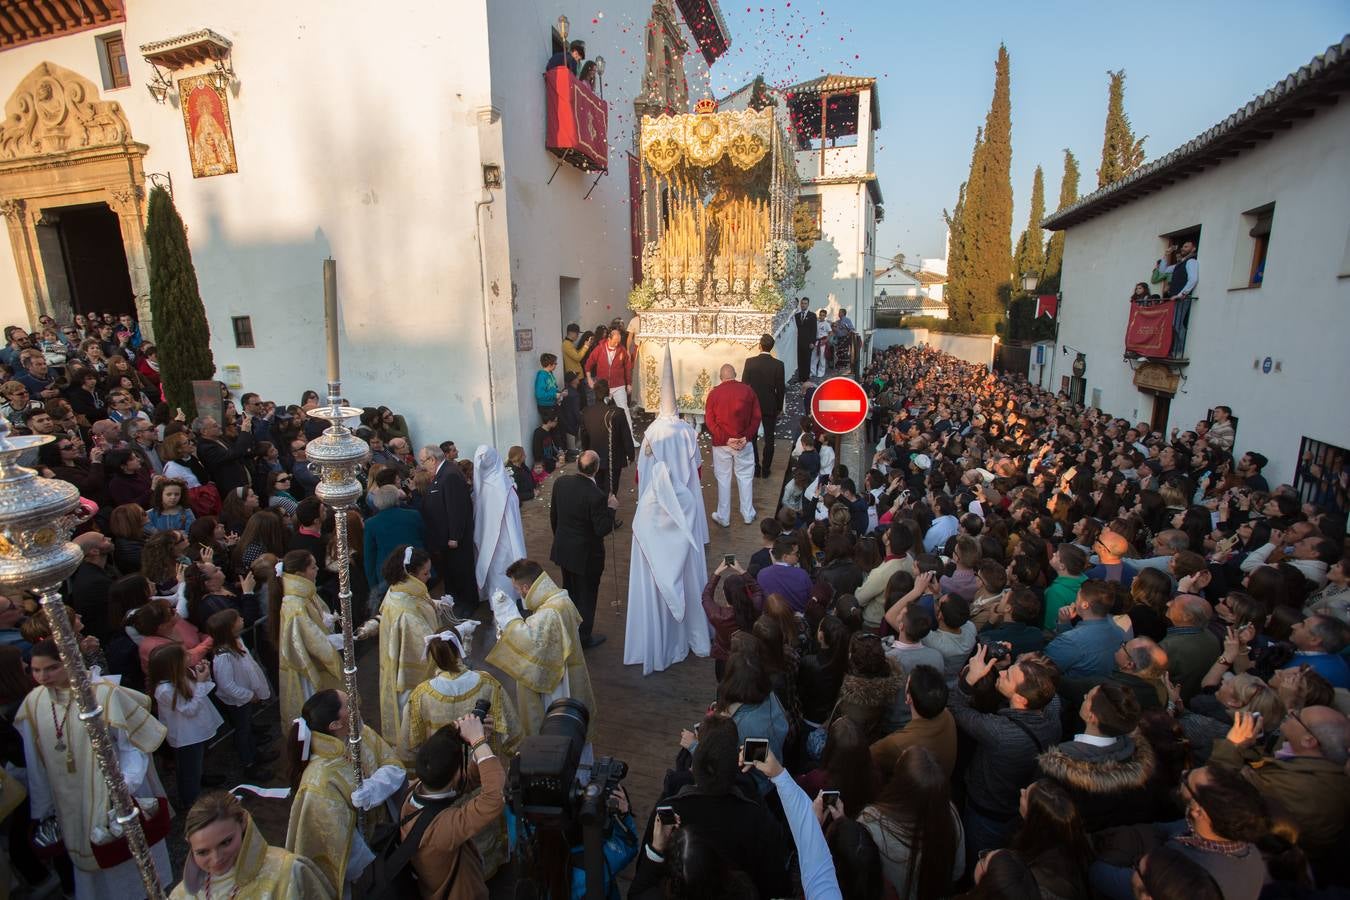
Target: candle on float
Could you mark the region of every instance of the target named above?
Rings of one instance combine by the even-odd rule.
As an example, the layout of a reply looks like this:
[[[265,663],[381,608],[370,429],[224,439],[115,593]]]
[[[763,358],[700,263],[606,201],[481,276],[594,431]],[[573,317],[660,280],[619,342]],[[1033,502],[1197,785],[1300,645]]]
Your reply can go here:
[[[327,353],[327,379],[331,384],[340,381],[336,264],[334,259],[328,258],[323,261],[324,307]]]

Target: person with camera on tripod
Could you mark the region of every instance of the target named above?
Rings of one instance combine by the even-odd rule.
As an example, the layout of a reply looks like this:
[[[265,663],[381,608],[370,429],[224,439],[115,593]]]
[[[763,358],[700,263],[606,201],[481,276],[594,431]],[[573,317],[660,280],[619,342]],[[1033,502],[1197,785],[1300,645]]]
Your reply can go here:
[[[489,897],[482,856],[473,838],[503,816],[506,771],[489,744],[482,719],[472,712],[443,727],[430,736],[417,753],[416,777],[400,812],[400,831],[403,839],[418,841],[410,863],[417,875],[419,894],[423,900],[485,900]]]

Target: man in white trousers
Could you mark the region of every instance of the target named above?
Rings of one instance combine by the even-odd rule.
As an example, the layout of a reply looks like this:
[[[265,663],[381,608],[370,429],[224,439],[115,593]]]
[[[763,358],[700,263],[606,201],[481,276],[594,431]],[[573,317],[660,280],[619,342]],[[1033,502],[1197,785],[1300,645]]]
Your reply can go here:
[[[754,449],[752,443],[761,423],[761,412],[757,398],[751,386],[737,380],[737,372],[731,364],[721,366],[719,377],[720,383],[708,394],[705,406],[705,425],[711,437],[714,471],[718,486],[718,505],[712,519],[724,528],[730,526],[730,494],[733,469],[738,483],[741,517],[747,525],[756,520],[753,498],[753,483],[755,467]]]

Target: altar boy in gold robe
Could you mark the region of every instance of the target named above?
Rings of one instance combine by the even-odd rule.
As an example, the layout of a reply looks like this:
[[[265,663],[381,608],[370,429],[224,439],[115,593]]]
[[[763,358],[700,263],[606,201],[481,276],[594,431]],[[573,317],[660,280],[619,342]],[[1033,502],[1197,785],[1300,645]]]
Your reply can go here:
[[[590,714],[590,726],[594,728],[598,712],[578,632],[581,616],[566,591],[560,588],[536,561],[521,559],[507,567],[506,574],[523,599],[530,616],[522,618],[513,600],[498,590],[491,599],[499,637],[487,658],[488,662],[512,677],[517,685],[517,705],[523,733],[527,735],[537,733],[549,704],[560,698],[571,697],[585,704]]]

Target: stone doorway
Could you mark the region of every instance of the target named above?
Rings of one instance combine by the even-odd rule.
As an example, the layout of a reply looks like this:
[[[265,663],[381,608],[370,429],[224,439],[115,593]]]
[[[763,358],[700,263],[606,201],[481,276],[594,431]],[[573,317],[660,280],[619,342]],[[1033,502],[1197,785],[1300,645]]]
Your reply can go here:
[[[44,314],[66,321],[76,311],[135,311],[147,339],[153,334],[149,310],[148,260],[144,242],[145,178],[142,162],[148,147],[132,140],[129,123],[119,103],[100,100],[98,89],[82,76],[49,62],[42,62],[21,81],[7,99],[0,127],[0,213],[5,219],[30,327]],[[115,251],[119,241],[122,254],[119,266]]]
[[[78,206],[43,208],[37,229],[50,302],[59,312],[52,314],[60,321],[69,321],[74,314],[137,314],[123,240],[118,217],[105,202]]]

